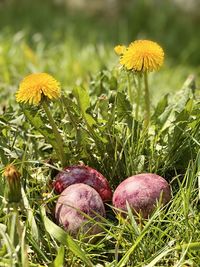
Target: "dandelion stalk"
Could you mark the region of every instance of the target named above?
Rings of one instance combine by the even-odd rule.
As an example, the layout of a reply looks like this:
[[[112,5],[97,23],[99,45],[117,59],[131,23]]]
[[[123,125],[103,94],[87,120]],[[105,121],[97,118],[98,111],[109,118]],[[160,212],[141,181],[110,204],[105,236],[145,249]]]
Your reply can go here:
[[[128,89],[128,93],[131,104],[133,104],[134,99],[133,94],[132,86],[131,85],[130,75],[127,71],[127,77]]]
[[[140,98],[141,100],[141,77],[139,73],[138,75],[138,83],[136,89],[137,87],[137,93],[136,108],[135,115],[135,119],[138,120],[139,116]]]
[[[145,118],[144,125],[146,129],[149,125],[150,121],[150,96],[149,92],[148,79],[148,73],[146,72],[144,72],[144,79],[145,95]]]
[[[66,159],[64,149],[64,143],[62,138],[58,130],[57,126],[49,109],[47,103],[45,99],[41,102],[41,104],[46,114],[53,131],[55,138],[56,139],[59,153],[58,155],[60,159],[62,166],[64,167],[66,163]]]

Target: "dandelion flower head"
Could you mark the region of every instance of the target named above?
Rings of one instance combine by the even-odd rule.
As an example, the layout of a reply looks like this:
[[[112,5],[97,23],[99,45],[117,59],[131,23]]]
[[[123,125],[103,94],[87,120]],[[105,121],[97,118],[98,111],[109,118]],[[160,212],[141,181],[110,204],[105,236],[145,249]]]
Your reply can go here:
[[[10,164],[6,166],[4,170],[3,174],[7,179],[8,177],[9,182],[11,180],[15,180],[20,178],[21,175],[20,174],[17,169],[16,169],[14,165]]]
[[[128,70],[132,70],[138,72],[150,72],[156,70],[157,70],[162,66],[164,59],[164,52],[162,48],[155,42],[147,40],[137,40],[130,44],[129,46],[122,56],[120,60],[120,63]]]
[[[114,47],[114,50],[116,54],[120,56],[121,55],[123,55],[126,50],[126,46],[122,45],[118,45]]]
[[[44,96],[50,99],[55,99],[59,98],[61,94],[60,89],[60,83],[56,80],[50,75],[46,73],[35,73],[27,76],[23,79],[16,94],[16,101],[19,102],[23,102],[35,105],[39,104],[43,96]]]

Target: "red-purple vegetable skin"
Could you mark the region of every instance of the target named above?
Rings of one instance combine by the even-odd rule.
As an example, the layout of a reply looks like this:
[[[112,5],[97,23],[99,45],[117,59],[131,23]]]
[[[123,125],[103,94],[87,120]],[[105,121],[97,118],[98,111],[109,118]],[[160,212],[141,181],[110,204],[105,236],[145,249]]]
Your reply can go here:
[[[108,182],[106,178],[100,173],[96,170],[90,167],[83,165],[78,165],[76,166],[70,166],[63,169],[63,171],[59,172],[56,177],[55,182],[54,180],[53,186],[56,192],[59,194],[66,188],[71,185],[77,183],[83,183],[88,185],[94,188],[99,194],[104,202],[109,201],[111,201],[112,197],[112,192]]]
[[[79,183],[80,184],[75,184],[68,187],[63,191],[57,201],[56,206],[55,213],[55,217],[59,225],[61,225],[65,230],[69,232],[73,235],[76,236],[79,232],[92,234],[96,234],[102,231],[99,225],[94,222],[89,222],[89,219],[83,214],[85,214],[91,217],[97,221],[101,221],[100,217],[105,217],[105,210],[103,202],[97,191],[88,185]],[[97,214],[101,215],[98,218]]]
[[[157,201],[161,199],[161,203],[164,205],[170,201],[171,197],[171,190],[169,185],[165,179],[155,174],[149,173],[145,173],[132,176],[123,181],[116,189],[113,195],[113,206],[121,210],[127,211],[127,206],[126,202],[128,202],[133,212],[140,213],[143,218],[147,218],[151,214],[155,207]]]

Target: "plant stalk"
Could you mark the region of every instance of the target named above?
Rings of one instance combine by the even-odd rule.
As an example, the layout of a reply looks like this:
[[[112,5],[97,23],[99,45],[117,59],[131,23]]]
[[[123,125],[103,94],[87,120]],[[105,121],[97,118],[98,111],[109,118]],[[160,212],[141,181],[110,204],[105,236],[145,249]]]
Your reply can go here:
[[[141,97],[141,78],[139,73],[137,76],[138,79],[138,83],[136,87],[137,89],[137,93],[136,108],[135,114],[135,118],[138,122],[139,114],[140,101]]]
[[[148,128],[149,127],[150,119],[150,96],[149,92],[148,79],[148,74],[146,71],[144,74],[144,79],[145,95],[145,110],[146,108],[145,113],[144,124],[145,128]]]
[[[44,99],[42,102],[42,106],[48,118],[49,122],[51,126],[55,137],[57,141],[58,150],[56,150],[56,154],[57,153],[63,167],[65,166],[66,162],[66,158],[64,150],[64,143],[62,138],[59,132],[55,122],[49,109],[46,101]],[[59,154],[58,152],[59,150]]]
[[[127,71],[127,76],[128,88],[128,92],[130,101],[133,106],[134,97],[133,96],[133,91],[131,87],[131,85],[130,76],[128,72]]]

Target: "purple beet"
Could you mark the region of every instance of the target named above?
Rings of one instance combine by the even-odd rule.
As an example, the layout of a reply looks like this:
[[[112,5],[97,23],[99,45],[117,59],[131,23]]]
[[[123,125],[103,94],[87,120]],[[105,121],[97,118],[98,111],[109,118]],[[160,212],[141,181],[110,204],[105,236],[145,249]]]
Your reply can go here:
[[[89,219],[85,217],[83,213],[84,213],[91,217],[95,219],[95,221],[100,221],[100,217],[95,214],[98,214],[103,217],[105,217],[105,210],[104,205],[101,198],[95,189],[85,184],[79,183],[70,186],[65,189],[61,194],[57,201],[56,206],[55,213],[55,217],[59,225],[61,225],[65,230],[69,232],[73,235],[76,235],[79,231],[84,233],[95,234],[99,233],[101,230],[100,226],[93,222],[89,221]]]
[[[53,186],[56,192],[60,194],[64,189],[73,184],[79,183],[83,183],[88,185],[94,188],[99,194],[104,202],[109,201],[111,201],[112,197],[112,192],[108,182],[106,178],[100,173],[96,170],[90,167],[83,165],[79,165],[77,166],[70,166],[63,169],[63,171],[59,172],[56,177],[55,182],[54,180]]]
[[[143,173],[145,174],[140,174],[132,176],[123,181],[116,189],[113,195],[113,206],[117,208],[122,210],[127,211],[127,207],[126,202],[127,201],[134,212],[141,213],[143,218],[147,218],[151,214],[155,207],[157,201],[159,201],[161,196],[161,203],[164,205],[170,201],[171,197],[171,190],[169,185],[165,179],[155,174],[149,173]]]

